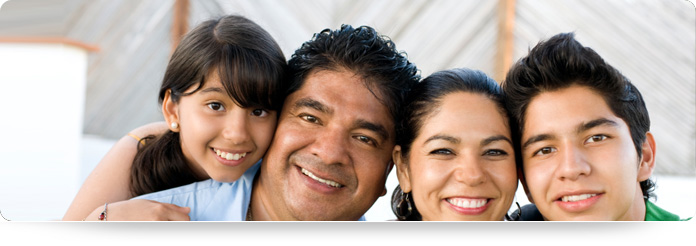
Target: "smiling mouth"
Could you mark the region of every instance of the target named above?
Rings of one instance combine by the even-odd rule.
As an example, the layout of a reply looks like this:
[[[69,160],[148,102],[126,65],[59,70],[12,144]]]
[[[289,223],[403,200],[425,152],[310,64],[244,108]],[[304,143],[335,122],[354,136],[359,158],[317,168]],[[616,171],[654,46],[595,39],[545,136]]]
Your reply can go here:
[[[219,150],[213,148],[213,149],[218,156],[227,160],[240,160],[240,159],[245,157],[247,153],[248,152],[240,153],[230,153]]]
[[[478,199],[458,198],[447,198],[446,201],[451,204],[458,207],[467,208],[479,208],[484,206],[488,203],[488,199]]]
[[[331,180],[329,180],[323,179],[318,177],[309,171],[303,168],[301,168],[301,172],[305,175],[319,182],[335,188],[340,188],[344,186],[339,183]]]
[[[561,200],[563,202],[575,202],[584,200],[588,199],[597,195],[598,194],[582,194],[578,195],[573,195],[563,196],[560,198],[558,199]]]

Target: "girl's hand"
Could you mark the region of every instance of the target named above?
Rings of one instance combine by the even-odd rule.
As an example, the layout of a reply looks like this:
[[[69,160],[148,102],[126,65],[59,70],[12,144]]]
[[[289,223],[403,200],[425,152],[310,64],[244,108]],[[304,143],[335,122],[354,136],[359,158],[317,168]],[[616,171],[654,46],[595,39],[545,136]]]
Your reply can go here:
[[[158,202],[149,200],[139,199],[134,199],[107,204],[106,221],[190,221],[188,214],[190,211],[190,207],[182,207],[172,204]],[[98,207],[84,219],[86,221],[97,221],[99,216],[104,209],[103,205]]]

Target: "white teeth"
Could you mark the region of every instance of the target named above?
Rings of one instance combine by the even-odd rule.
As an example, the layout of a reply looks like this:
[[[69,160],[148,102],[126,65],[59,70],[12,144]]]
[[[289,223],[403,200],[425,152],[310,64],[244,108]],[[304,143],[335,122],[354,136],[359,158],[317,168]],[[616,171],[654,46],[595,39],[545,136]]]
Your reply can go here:
[[[333,187],[340,188],[342,185],[336,182],[330,180],[326,180],[318,177],[314,175],[314,174],[303,168],[302,167],[301,172],[304,174],[315,180]]]
[[[227,160],[238,160],[246,156],[246,152],[244,153],[238,154],[240,153],[232,154],[234,153],[229,153],[215,149],[216,154],[221,157]]]
[[[449,198],[445,199],[451,204],[459,207],[466,208],[478,208],[483,206],[486,205],[486,204],[488,200],[486,199],[474,199],[454,198]]]
[[[596,194],[581,194],[583,195],[578,195],[564,196],[560,199],[564,202],[573,202],[588,199],[588,198],[596,196]]]

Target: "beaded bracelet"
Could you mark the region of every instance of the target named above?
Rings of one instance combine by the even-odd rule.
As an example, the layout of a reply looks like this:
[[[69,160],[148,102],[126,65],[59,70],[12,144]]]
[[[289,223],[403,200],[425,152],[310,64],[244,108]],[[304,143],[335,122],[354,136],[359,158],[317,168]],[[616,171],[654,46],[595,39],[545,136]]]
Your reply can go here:
[[[106,203],[105,202],[104,209],[100,214],[98,218],[99,221],[107,221],[107,207],[108,203]]]

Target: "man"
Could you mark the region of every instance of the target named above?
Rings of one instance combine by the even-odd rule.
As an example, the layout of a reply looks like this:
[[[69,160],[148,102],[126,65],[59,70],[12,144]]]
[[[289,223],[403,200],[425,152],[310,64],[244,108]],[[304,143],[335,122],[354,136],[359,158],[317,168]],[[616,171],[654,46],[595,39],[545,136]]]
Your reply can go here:
[[[284,105],[279,115],[278,126],[270,147],[262,163],[251,168],[237,182],[239,187],[219,186],[228,188],[199,189],[201,185],[209,185],[210,181],[203,181],[184,186],[137,197],[191,207],[190,219],[215,220],[239,219],[244,220],[359,220],[379,197],[386,194],[385,181],[392,167],[391,154],[395,139],[395,121],[406,90],[419,81],[418,69],[395,49],[393,42],[377,34],[375,30],[366,26],[355,28],[344,24],[340,30],[325,29],[300,47],[289,61],[291,82]],[[223,189],[232,189],[238,192],[230,192]]]
[[[508,98],[507,108],[518,124],[521,135],[519,155],[522,161],[520,178],[532,204],[522,209],[522,219],[533,220],[679,220],[677,216],[659,208],[648,200],[653,195],[654,183],[649,179],[655,167],[655,140],[649,130],[650,120],[641,94],[633,84],[589,47],[584,47],[574,39],[574,33],[562,33],[540,43],[511,68],[502,87]]]

